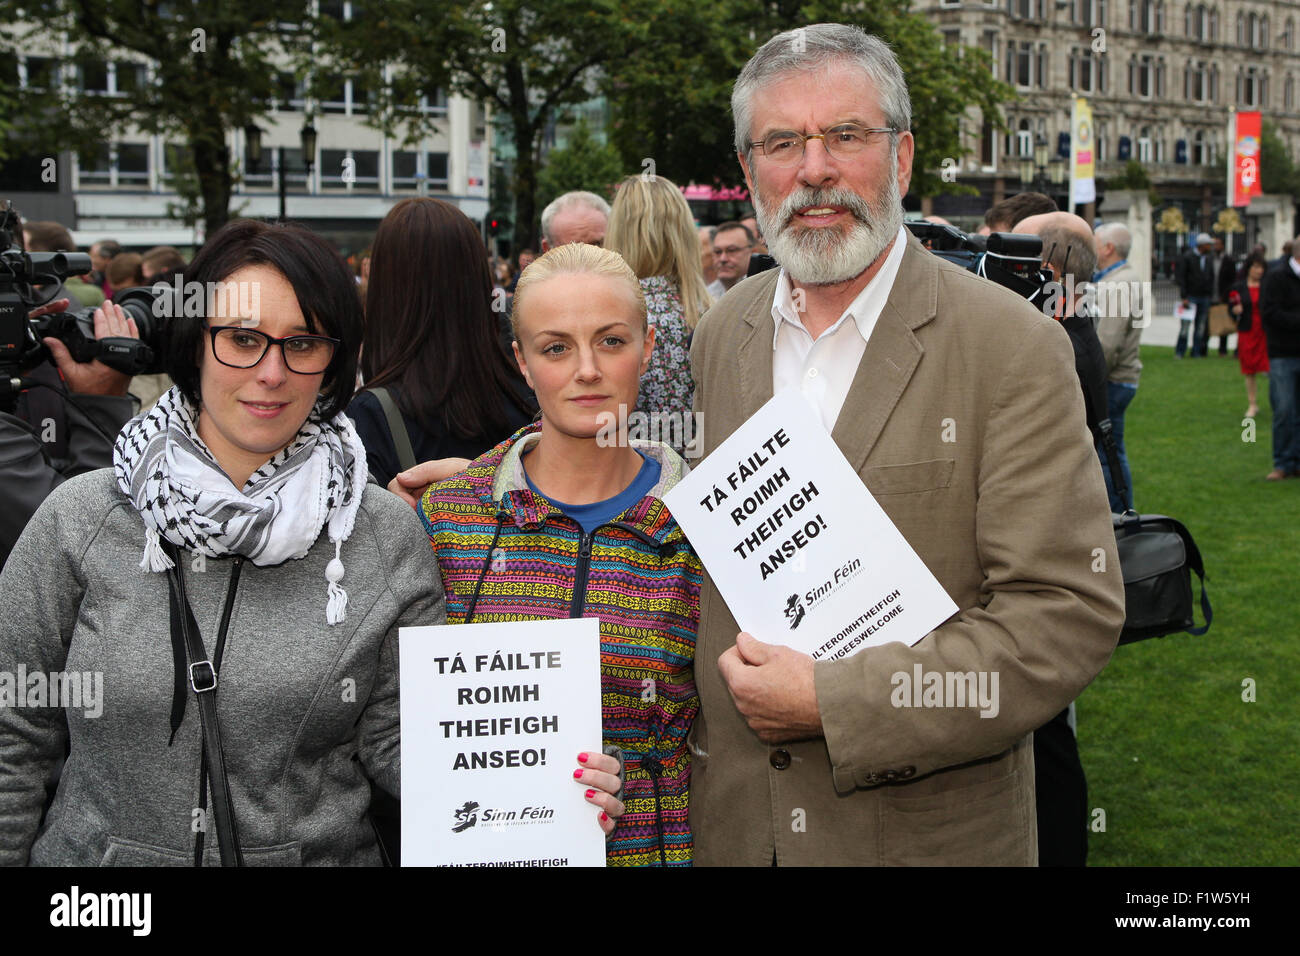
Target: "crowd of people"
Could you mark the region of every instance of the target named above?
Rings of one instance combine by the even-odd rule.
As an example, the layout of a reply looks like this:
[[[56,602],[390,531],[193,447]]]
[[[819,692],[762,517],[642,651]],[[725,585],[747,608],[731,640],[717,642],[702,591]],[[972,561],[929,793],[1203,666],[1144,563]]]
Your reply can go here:
[[[0,657],[33,671],[100,670],[108,692],[100,718],[57,706],[0,709],[0,864],[374,864],[397,859],[400,775],[397,633],[400,626],[594,617],[600,621],[602,735],[568,767],[605,835],[609,865],[772,864],[1083,864],[1087,789],[1074,739],[1072,702],[1110,659],[1125,613],[1110,514],[1134,507],[1122,422],[1139,386],[1142,301],[1100,314],[1085,301],[1086,281],[1129,283],[1131,238],[1122,223],[1089,224],[1031,192],[997,203],[982,230],[1039,234],[1050,278],[1078,291],[1041,307],[932,256],[902,224],[914,150],[907,85],[890,47],[856,27],[824,23],[769,39],[738,76],[731,107],[754,216],[702,227],[670,179],[630,175],[612,194],[565,193],[541,212],[541,250],[493,260],[475,224],[451,203],[421,196],[394,204],[355,269],[305,227],[237,220],[213,234],[189,264],[170,246],[132,254],[107,239],[91,247],[92,274],[50,290],[50,309],[93,304],[97,338],[139,334],[111,293],[159,279],[258,285],[261,309],[172,316],[165,335],[165,372],[148,402],[129,397],[130,378],[97,362],[75,363],[57,340],[12,413],[0,415],[0,463],[15,494],[1,525]],[[883,644],[839,661],[820,661],[740,629],[663,496],[781,389],[796,389],[960,610],[916,645]],[[1295,383],[1300,376],[1300,261],[1231,263],[1207,252],[1184,266],[1188,302],[1231,302],[1253,415],[1256,373],[1270,372],[1277,476],[1300,475]],[[960,708],[903,711],[891,703],[891,675],[916,669],[1002,674],[1002,706],[990,720]],[[69,234],[29,222],[28,250],[73,250]],[[55,404],[60,424],[44,445],[38,427]],[[1206,354],[1197,312],[1191,355]],[[938,426],[948,416],[958,423],[955,443]],[[1082,560],[1102,543],[1108,562]]]

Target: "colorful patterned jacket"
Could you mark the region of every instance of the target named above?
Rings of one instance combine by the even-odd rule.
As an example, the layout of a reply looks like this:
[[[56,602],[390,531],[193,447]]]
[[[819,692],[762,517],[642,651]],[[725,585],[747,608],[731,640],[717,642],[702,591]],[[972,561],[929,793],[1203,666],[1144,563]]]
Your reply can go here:
[[[661,479],[651,492],[615,519],[586,536],[577,522],[528,488],[521,453],[540,437],[541,422],[527,426],[473,462],[464,473],[429,487],[420,504],[421,515],[434,547],[446,591],[447,623],[486,622],[593,616],[600,618],[603,743],[621,748],[626,763],[625,814],[606,845],[608,865],[690,865],[693,847],[688,818],[690,759],[686,739],[700,704],[692,671],[703,568],[661,497],[686,474],[686,465],[667,445],[634,441],[632,445],[661,464]]]

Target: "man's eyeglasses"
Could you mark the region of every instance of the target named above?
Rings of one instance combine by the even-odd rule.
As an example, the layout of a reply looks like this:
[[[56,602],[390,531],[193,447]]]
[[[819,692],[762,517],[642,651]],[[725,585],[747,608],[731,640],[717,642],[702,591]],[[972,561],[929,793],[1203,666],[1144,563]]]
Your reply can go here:
[[[751,250],[753,246],[747,245],[746,246],[728,247],[724,248],[714,247],[713,252],[715,256],[735,257],[746,251]]]
[[[794,165],[802,159],[807,141],[811,139],[821,139],[828,153],[835,159],[848,159],[862,152],[870,142],[872,134],[887,133],[893,135],[899,131],[895,128],[868,128],[846,122],[819,133],[806,135],[792,130],[781,130],[770,133],[763,140],[751,142],[749,146],[761,149],[765,157],[776,165],[785,166]]]
[[[257,366],[272,345],[280,346],[285,364],[289,370],[299,374],[318,374],[327,370],[341,340],[320,335],[297,335],[281,338],[273,338],[259,331],[239,326],[210,327],[206,328],[211,338],[213,354],[217,361],[230,367],[245,369]]]

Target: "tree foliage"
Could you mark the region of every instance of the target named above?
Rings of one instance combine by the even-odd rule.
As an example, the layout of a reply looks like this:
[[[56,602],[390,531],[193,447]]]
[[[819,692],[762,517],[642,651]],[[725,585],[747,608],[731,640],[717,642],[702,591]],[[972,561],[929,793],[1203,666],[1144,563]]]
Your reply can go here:
[[[181,4],[150,0],[52,0],[36,5],[6,0],[0,7],[0,21],[9,24],[0,43],[0,56],[24,53],[62,59],[60,82],[44,90],[23,90],[16,99],[16,136],[23,149],[88,149],[129,130],[172,138],[185,145],[192,165],[188,171],[193,177],[192,195],[183,202],[211,233],[226,222],[238,169],[227,145],[227,133],[265,115],[275,94],[276,69],[305,56],[311,5],[305,0],[192,0]],[[110,61],[118,65],[119,94],[84,89],[84,71]],[[150,61],[150,74],[140,71],[142,57]]]
[[[564,147],[550,151],[538,178],[537,208],[544,209],[549,202],[565,192],[576,190],[590,191],[609,200],[616,185],[623,175],[623,163],[617,151],[610,145],[599,143],[592,134],[584,117],[577,123]]]
[[[644,158],[653,158],[660,173],[680,182],[735,184],[742,178],[735,154],[730,95],[736,75],[760,45],[778,32],[821,22],[841,22],[857,25],[891,43],[909,84],[917,149],[910,192],[921,196],[964,189],[960,183],[944,183],[939,172],[945,158],[957,160],[971,151],[961,147],[960,133],[969,107],[976,107],[999,128],[1004,128],[1000,105],[1013,97],[1013,90],[993,76],[989,56],[979,49],[944,50],[941,37],[923,14],[913,11],[908,0],[883,0],[869,4],[842,0],[803,3],[726,0],[699,6],[684,0],[663,0],[655,16],[641,23],[630,55],[612,64],[604,85],[614,110],[613,137],[627,165],[637,168]]]
[[[516,149],[513,188],[517,204],[513,246],[519,248],[536,246],[538,177],[544,136],[562,108],[587,100],[596,93],[597,70],[624,56],[637,28],[621,0],[471,0],[467,2],[430,4],[427,0],[391,0],[380,5],[372,16],[322,35],[323,48],[340,68],[368,74],[372,87],[380,89],[373,121],[386,130],[405,119],[413,136],[430,122],[404,112],[422,92],[442,88],[490,105],[502,118]],[[636,8],[637,17],[652,16],[656,4]],[[382,83],[387,64],[389,81]]]
[[[1300,200],[1300,169],[1292,159],[1289,150],[1277,131],[1276,124],[1266,119],[1262,125],[1260,151],[1260,174],[1262,191],[1267,194],[1284,194]]]

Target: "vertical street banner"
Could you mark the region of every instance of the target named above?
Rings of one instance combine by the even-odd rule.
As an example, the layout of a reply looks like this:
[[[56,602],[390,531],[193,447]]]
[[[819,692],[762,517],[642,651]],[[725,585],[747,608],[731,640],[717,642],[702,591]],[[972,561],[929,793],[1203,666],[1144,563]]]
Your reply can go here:
[[[1230,154],[1227,166],[1227,207],[1248,207],[1253,198],[1262,195],[1262,187],[1260,183],[1260,161],[1262,126],[1261,112],[1257,111],[1231,113],[1228,122],[1228,139]]]
[[[579,752],[602,750],[599,619],[575,619],[402,628],[399,636],[400,670],[402,866],[605,866],[605,837],[597,822],[599,810],[584,799],[585,788],[573,780]]]
[[[1074,100],[1071,119],[1070,160],[1069,166],[1071,203],[1076,206],[1096,201],[1095,178],[1095,137],[1091,108],[1086,98],[1079,97]]]
[[[798,390],[788,389],[771,399],[664,497],[666,504],[685,532],[741,628],[765,643],[784,644],[820,660],[844,658],[874,645],[890,642],[915,643],[959,610],[854,471],[821,422],[820,417]]]

